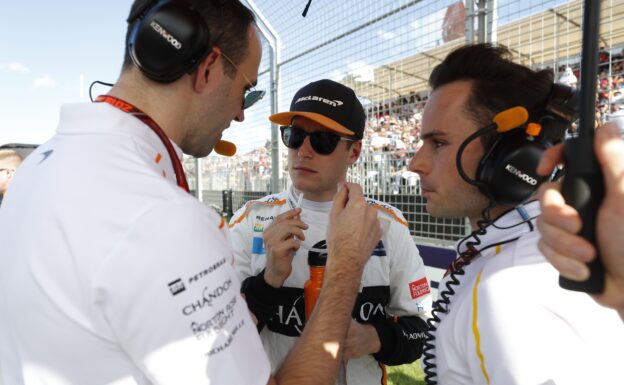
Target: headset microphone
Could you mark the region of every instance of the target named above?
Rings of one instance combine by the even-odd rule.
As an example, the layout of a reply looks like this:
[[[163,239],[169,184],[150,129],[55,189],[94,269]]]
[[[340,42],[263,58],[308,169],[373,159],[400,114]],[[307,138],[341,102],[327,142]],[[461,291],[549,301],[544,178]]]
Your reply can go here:
[[[215,144],[214,149],[215,152],[221,155],[229,157],[233,156],[236,153],[237,149],[235,144],[231,142],[223,140],[221,140]]]
[[[522,125],[527,121],[529,116],[527,109],[521,106],[516,106],[498,113],[493,119],[493,121],[496,126],[496,131],[502,133],[513,129],[518,127]]]
[[[604,269],[597,246],[596,237],[596,217],[599,207],[604,196],[604,183],[602,174],[594,152],[595,102],[596,79],[598,59],[598,46],[600,19],[600,1],[585,0],[584,5],[583,34],[583,44],[581,68],[581,113],[578,132],[578,137],[567,140],[564,146],[564,156],[566,168],[566,173],[562,188],[562,192],[566,202],[577,210],[582,220],[582,228],[579,234],[593,244],[597,251],[597,256],[588,266],[591,274],[588,279],[580,282],[567,279],[560,275],[559,284],[565,289],[590,293],[602,293],[604,289]]]

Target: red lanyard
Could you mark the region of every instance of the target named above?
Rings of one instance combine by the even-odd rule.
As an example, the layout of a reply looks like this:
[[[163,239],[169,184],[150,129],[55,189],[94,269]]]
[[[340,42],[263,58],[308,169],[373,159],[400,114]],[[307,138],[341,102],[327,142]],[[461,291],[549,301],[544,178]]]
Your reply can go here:
[[[104,102],[132,115],[148,126],[159,138],[166,148],[172,163],[173,169],[174,169],[178,186],[187,192],[190,192],[182,164],[179,159],[177,154],[170,140],[156,122],[145,113],[133,105],[121,99],[108,95],[101,95],[96,98],[95,102]]]

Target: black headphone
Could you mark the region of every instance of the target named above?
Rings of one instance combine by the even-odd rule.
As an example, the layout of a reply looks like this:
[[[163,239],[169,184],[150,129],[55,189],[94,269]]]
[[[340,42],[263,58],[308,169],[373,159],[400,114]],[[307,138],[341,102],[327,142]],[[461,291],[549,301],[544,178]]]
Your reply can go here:
[[[173,82],[186,73],[192,73],[199,64],[211,50],[210,41],[210,31],[202,15],[184,2],[167,0],[152,0],[139,7],[129,15],[127,22],[131,24],[127,42],[127,49],[132,60],[139,69],[150,79],[163,83]]]
[[[579,118],[579,106],[578,93],[573,88],[559,84],[553,84],[552,88],[542,110],[531,114],[530,122],[505,132],[499,133],[490,147],[480,161],[476,173],[476,180],[469,179],[463,171],[461,164],[461,156],[468,143],[489,131],[484,128],[469,137],[461,145],[457,155],[457,165],[463,179],[469,183],[478,187],[480,191],[497,204],[508,205],[518,205],[531,196],[548,177],[537,174],[536,169],[544,151],[563,138],[566,129]]]

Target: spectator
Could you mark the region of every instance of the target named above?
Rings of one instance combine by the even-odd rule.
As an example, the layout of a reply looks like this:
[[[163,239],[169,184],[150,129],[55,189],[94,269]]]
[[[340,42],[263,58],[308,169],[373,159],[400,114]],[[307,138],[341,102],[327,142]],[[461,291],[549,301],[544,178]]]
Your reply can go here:
[[[606,72],[609,70],[609,66],[611,61],[611,55],[609,51],[605,49],[605,46],[601,45],[599,49],[599,72]]]
[[[609,117],[609,122],[614,122],[619,128],[623,135],[624,135],[624,108],[622,108],[622,104],[620,103],[614,103],[612,106],[612,112]]]
[[[3,201],[9,187],[12,181],[17,168],[21,165],[22,159],[20,155],[16,151],[8,149],[0,149],[0,206]]]
[[[559,82],[562,84],[575,88],[577,87],[578,80],[577,78],[572,71],[573,70],[569,67],[565,67],[564,74],[560,77]]]

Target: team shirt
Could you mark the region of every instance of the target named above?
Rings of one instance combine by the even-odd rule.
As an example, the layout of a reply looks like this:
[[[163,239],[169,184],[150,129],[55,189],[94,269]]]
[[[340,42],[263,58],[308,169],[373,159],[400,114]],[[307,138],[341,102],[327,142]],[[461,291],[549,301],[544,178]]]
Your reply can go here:
[[[438,385],[476,385],[495,384],[518,385],[553,384],[577,385],[586,384],[619,384],[622,380],[620,366],[623,355],[624,327],[616,312],[596,304],[587,294],[565,290],[558,286],[558,273],[545,259],[536,246],[540,236],[533,219],[540,213],[538,202],[532,202],[521,208],[508,212],[487,228],[485,235],[472,236],[459,243],[459,251],[463,253],[472,242],[481,253],[463,268],[465,274],[446,275],[439,287],[439,298],[452,280],[457,279],[460,285],[450,285],[455,292],[444,306],[449,311],[438,315],[441,319],[435,333],[434,348]]]
[[[167,151],[156,135],[139,120],[105,103],[63,106],[58,133],[25,160],[0,211],[0,315],[0,358],[5,384],[266,384],[270,373],[270,366],[244,300],[240,295],[240,284],[235,271],[226,225],[218,215],[178,187]]]

